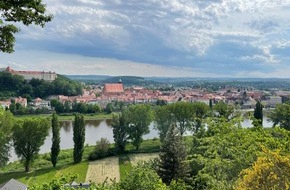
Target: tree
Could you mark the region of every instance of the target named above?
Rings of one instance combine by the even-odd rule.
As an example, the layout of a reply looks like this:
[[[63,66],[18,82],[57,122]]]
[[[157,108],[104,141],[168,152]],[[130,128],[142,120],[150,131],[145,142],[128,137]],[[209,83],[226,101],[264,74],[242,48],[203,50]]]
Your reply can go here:
[[[189,155],[193,181],[193,189],[232,189],[238,178],[241,171],[247,168],[253,164],[261,153],[261,144],[270,149],[281,149],[281,153],[289,153],[290,132],[280,128],[247,128],[237,127],[232,120],[230,122],[222,121],[218,123],[214,122],[208,124],[207,130],[198,135],[194,134],[193,142],[190,155]]]
[[[158,164],[157,171],[158,174],[164,183],[168,185],[170,184],[172,180],[178,181],[178,179],[184,179],[184,178],[189,176],[189,166],[186,162],[187,153],[186,152],[186,148],[182,140],[182,136],[179,134],[174,125],[172,125],[169,130],[163,143],[161,146],[161,148],[159,156],[160,160]]]
[[[0,109],[0,168],[4,166],[9,160],[9,155],[11,136],[11,131],[13,124],[13,115],[8,111],[4,111],[1,107]]]
[[[116,189],[127,190],[167,190],[166,185],[163,184],[158,175],[155,171],[146,165],[142,165],[140,164],[138,165],[133,167],[123,180],[122,179],[119,184],[119,188]]]
[[[14,51],[13,49],[15,40],[15,33],[19,32],[19,28],[14,25],[8,23],[15,22],[20,22],[27,26],[32,24],[39,25],[42,27],[48,22],[52,20],[52,15],[45,15],[46,9],[45,4],[42,3],[42,0],[32,0],[18,1],[14,0],[8,1],[0,0],[0,10],[1,14],[0,21],[0,51],[10,53]]]
[[[155,118],[154,127],[158,130],[159,134],[160,141],[163,142],[164,138],[165,138],[169,128],[170,128],[171,125],[175,123],[171,113],[167,106],[166,105],[164,106],[158,106],[154,113],[155,113]]]
[[[259,126],[263,126],[263,106],[260,101],[257,101],[256,106],[254,112],[254,118],[259,122],[257,123]]]
[[[187,102],[183,102],[179,101],[181,102],[176,102],[175,104],[171,104],[169,107],[170,111],[173,115],[176,121],[176,126],[182,136],[186,131],[191,129],[191,124],[193,116],[193,110],[191,104]]]
[[[281,104],[277,104],[275,108],[269,118],[272,120],[273,124],[273,126],[275,126],[279,124],[280,126],[281,127],[287,130],[290,130],[290,116],[289,118],[290,112],[290,102],[286,102],[288,103]]]
[[[52,126],[52,139],[51,156],[51,160],[53,167],[56,167],[57,161],[58,156],[60,151],[60,126],[59,124],[57,115],[54,112],[52,116],[52,122],[51,120]]]
[[[46,136],[47,138],[49,127],[50,129],[50,123],[47,119],[43,118],[34,118],[30,119],[27,119],[18,121],[14,126],[13,129],[13,145],[16,153],[18,157],[20,157],[24,163],[26,173],[27,172],[29,172],[31,163],[39,152],[40,148],[44,143]]]
[[[149,133],[150,132],[149,127],[149,126],[153,119],[153,115],[149,105],[144,105],[138,104],[140,105],[136,105],[129,107],[128,113],[130,117],[129,124],[129,139],[133,140],[132,141],[132,143],[136,148],[136,150],[139,150],[139,147],[142,141],[143,141],[142,136]]]
[[[194,116],[193,122],[194,120],[193,129],[196,134],[201,128],[203,123],[203,121],[207,116],[208,112],[210,108],[208,105],[202,102],[195,102],[192,104],[193,108],[193,118]]]
[[[83,151],[84,151],[85,133],[85,129],[84,116],[81,114],[76,114],[75,117],[73,127],[73,133],[74,149],[73,151],[74,163],[78,163],[82,161]]]
[[[236,190],[250,189],[254,190],[267,189],[279,190],[282,189],[289,189],[290,185],[290,154],[284,156],[278,151],[271,151],[264,149],[264,156],[260,156],[254,164],[249,168],[245,169],[241,172],[240,177],[237,183]]]
[[[128,140],[129,134],[129,122],[127,114],[128,110],[124,110],[123,112],[118,115],[114,115],[113,118],[112,126],[113,130],[113,134],[115,145],[115,149],[117,153],[124,153],[125,151],[126,144]]]

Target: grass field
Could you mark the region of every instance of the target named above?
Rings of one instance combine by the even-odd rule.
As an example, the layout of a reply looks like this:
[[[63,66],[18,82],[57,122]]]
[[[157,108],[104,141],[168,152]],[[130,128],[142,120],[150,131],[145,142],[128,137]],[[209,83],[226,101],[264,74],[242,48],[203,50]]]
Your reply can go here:
[[[153,139],[149,140],[144,140],[141,145],[139,150],[135,152],[135,149],[132,145],[128,144],[127,149],[128,154],[122,155],[118,157],[110,157],[90,162],[87,160],[89,153],[93,151],[95,147],[93,146],[86,146],[83,155],[83,162],[77,164],[73,164],[73,149],[61,150],[58,159],[57,167],[53,169],[50,159],[49,153],[39,155],[37,159],[34,162],[29,173],[25,173],[23,165],[18,161],[9,164],[0,170],[0,184],[9,180],[12,178],[16,179],[28,185],[30,185],[48,182],[54,178],[68,173],[73,174],[77,173],[79,177],[76,180],[76,182],[87,182],[91,180],[98,183],[102,183],[106,178],[106,177],[114,179],[118,181],[126,176],[126,173],[130,171],[133,165],[136,165],[139,159],[141,161],[147,161],[152,158],[157,157],[159,152],[160,144],[159,139]],[[191,142],[190,137],[186,141]]]
[[[128,155],[121,155],[119,156],[119,160],[120,176],[120,180],[124,179],[129,171],[132,169],[132,166],[129,158]]]

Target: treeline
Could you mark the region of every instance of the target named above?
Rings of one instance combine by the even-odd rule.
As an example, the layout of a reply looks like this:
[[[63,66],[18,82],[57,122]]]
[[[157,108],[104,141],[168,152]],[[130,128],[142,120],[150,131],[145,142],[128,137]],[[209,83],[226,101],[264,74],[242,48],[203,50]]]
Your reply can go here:
[[[51,95],[60,95],[73,96],[82,94],[82,86],[78,83],[67,78],[61,75],[58,75],[57,79],[51,82],[46,81],[42,79],[38,79],[26,80],[21,76],[16,75],[12,75],[11,73],[3,71],[5,72],[0,72],[0,95],[2,98],[6,98],[18,96],[25,97],[29,101],[33,98],[39,97],[42,98],[47,97]]]

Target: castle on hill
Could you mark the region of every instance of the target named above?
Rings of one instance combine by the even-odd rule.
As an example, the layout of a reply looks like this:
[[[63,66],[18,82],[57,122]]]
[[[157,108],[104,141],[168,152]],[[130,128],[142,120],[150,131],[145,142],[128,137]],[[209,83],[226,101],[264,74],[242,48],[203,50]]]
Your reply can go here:
[[[57,78],[57,74],[54,72],[48,71],[50,72],[38,71],[18,71],[14,70],[8,66],[5,70],[7,72],[11,73],[13,75],[19,75],[24,77],[24,79],[29,80],[31,80],[33,78],[38,79],[42,79],[46,81],[53,81]]]

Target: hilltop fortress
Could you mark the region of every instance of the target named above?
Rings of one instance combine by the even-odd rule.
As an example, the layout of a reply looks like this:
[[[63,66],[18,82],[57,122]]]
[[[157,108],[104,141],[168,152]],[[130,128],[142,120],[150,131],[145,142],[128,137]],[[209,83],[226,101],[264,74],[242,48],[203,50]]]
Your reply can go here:
[[[48,71],[50,72],[38,71],[18,71],[11,69],[9,66],[4,70],[14,75],[19,75],[24,77],[24,79],[29,80],[31,80],[33,78],[38,79],[42,79],[46,81],[53,81],[57,78],[57,74],[54,72]]]

